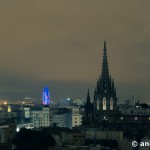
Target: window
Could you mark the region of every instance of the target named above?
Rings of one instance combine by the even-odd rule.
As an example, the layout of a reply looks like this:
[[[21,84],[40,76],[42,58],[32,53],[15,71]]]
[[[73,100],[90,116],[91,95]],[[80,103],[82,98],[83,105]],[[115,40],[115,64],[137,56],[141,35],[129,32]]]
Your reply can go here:
[[[136,120],[138,120],[138,117],[133,118]]]
[[[123,118],[125,117],[120,117],[121,120],[125,119]]]
[[[106,110],[106,98],[104,96],[103,101],[103,110]]]
[[[111,96],[110,101],[110,110],[113,110],[113,98]]]
[[[99,100],[97,100],[97,110],[99,110]]]

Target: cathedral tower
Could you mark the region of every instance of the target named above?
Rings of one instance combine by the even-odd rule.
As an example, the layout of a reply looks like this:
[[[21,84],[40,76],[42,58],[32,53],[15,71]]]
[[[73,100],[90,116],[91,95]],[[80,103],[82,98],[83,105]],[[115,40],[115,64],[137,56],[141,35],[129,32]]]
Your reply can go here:
[[[111,77],[109,73],[108,63],[107,54],[106,42],[104,41],[103,58],[102,65],[102,69],[101,74],[97,81],[97,85],[94,94],[94,101],[95,111],[103,113],[115,112],[117,109],[117,102],[116,93],[116,89],[114,85],[114,81]]]
[[[118,114],[117,108],[117,104],[116,89],[114,84],[114,80],[111,77],[109,73],[108,61],[107,57],[107,53],[106,42],[104,41],[103,57],[102,64],[102,70],[100,75],[97,81],[97,84],[94,93],[94,99],[91,103],[90,98],[89,89],[88,92],[87,97],[87,101],[84,108],[83,120],[82,125],[93,125],[98,126],[104,122],[102,121],[105,121],[114,122],[117,114]]]

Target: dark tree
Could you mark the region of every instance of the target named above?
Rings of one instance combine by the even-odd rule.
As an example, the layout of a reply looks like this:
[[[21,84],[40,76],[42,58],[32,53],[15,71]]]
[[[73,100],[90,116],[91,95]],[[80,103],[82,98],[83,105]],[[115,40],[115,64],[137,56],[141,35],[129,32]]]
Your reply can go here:
[[[14,139],[14,143],[16,146],[17,150],[48,150],[46,149],[50,146],[55,146],[55,142],[56,143],[54,139],[48,132],[44,131],[37,131],[26,129],[22,129],[21,131],[17,133],[15,138]]]

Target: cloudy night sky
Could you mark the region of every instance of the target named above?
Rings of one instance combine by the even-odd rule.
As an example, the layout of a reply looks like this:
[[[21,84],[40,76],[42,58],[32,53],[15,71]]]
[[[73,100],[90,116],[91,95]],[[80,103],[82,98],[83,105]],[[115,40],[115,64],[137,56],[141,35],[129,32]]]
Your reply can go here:
[[[87,89],[89,88],[91,92],[91,98],[93,98],[93,91],[96,85],[96,81],[101,72],[103,49],[103,43],[105,39],[107,43],[109,69],[113,79],[115,80],[115,85],[117,89],[117,96],[121,99],[126,98],[130,98],[133,94],[143,102],[150,102],[150,36],[150,8],[149,10],[150,1],[144,0],[128,0],[124,1],[116,0],[112,1],[104,0],[40,0],[1,0],[0,3],[0,99],[7,99],[13,101],[27,96],[30,97],[41,98],[44,86],[48,86],[51,93],[51,99],[56,100],[67,97],[78,98],[86,98]]]

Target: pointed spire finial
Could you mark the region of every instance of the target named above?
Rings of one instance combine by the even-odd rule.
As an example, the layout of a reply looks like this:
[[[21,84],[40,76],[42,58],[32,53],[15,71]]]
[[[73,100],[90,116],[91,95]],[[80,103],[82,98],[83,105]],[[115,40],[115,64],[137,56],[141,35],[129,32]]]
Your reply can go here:
[[[104,41],[104,50],[106,50],[106,41]]]
[[[105,40],[104,42],[104,46],[103,53],[103,57],[102,70],[101,77],[104,78],[108,78],[109,80],[109,71],[108,66],[107,55],[106,42]]]

